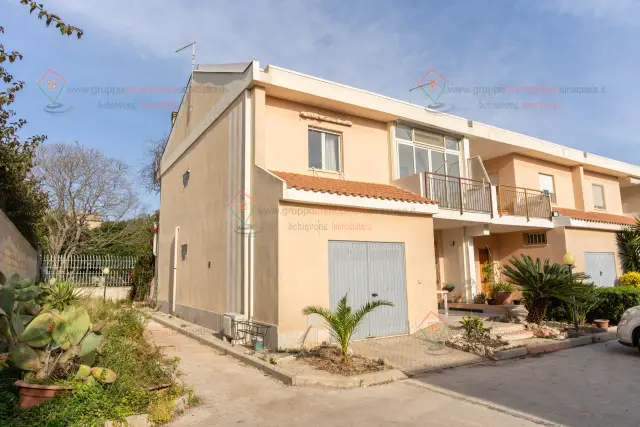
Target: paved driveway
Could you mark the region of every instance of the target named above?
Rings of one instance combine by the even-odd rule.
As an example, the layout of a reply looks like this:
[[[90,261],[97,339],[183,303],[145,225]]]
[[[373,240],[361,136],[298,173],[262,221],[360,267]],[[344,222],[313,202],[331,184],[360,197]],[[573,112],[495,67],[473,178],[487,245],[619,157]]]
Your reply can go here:
[[[430,390],[411,379],[377,387],[342,390],[323,388],[287,386],[253,368],[245,366],[229,356],[223,355],[206,346],[151,321],[149,328],[157,345],[163,346],[167,355],[181,357],[180,369],[184,372],[184,381],[194,386],[197,394],[201,399],[201,404],[173,422],[171,426],[304,426],[308,427],[323,426],[417,426],[478,427],[482,426],[503,427],[535,427],[540,425],[525,418],[509,414]]]
[[[640,353],[635,349],[627,348],[614,341],[604,343],[576,348],[532,358],[511,360],[497,363],[462,367],[436,374],[429,374],[414,378],[424,383],[438,386],[455,392],[482,399],[539,417],[570,426],[640,426]]]

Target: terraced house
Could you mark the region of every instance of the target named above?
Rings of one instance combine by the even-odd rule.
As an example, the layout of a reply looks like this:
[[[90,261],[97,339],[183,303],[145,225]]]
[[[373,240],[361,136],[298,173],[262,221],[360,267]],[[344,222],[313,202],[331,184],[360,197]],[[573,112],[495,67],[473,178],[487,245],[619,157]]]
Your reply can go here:
[[[242,313],[249,319],[272,325],[268,344],[283,348],[325,340],[328,335],[316,318],[301,315],[302,307],[314,304],[332,308],[345,293],[354,307],[377,297],[393,301],[394,307],[380,308],[369,317],[356,338],[412,333],[436,316],[438,291],[446,282],[456,285],[452,297],[468,302],[486,287],[480,265],[504,263],[509,257],[523,253],[561,263],[566,250],[575,253],[577,271],[586,271],[599,286],[612,286],[621,273],[613,232],[634,221],[632,216],[640,210],[640,168],[578,150],[270,65],[262,69],[257,61],[247,63],[197,66],[178,112],[174,114],[171,135],[161,163],[161,208],[159,238],[159,297],[164,310],[219,331],[225,313]]]

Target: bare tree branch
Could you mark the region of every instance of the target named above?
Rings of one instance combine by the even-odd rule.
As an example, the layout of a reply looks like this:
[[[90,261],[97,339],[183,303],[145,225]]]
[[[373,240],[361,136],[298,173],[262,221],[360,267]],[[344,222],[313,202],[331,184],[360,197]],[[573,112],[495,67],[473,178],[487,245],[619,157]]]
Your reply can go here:
[[[158,194],[160,191],[160,181],[159,179],[160,163],[168,142],[169,135],[165,134],[162,138],[148,141],[147,152],[147,158],[141,166],[138,173],[140,184],[144,186],[149,193],[154,193]]]
[[[112,233],[105,229],[103,233],[88,233],[89,228],[101,223],[108,228],[112,224],[135,217],[140,206],[138,198],[130,179],[130,170],[127,164],[118,159],[108,157],[96,149],[79,145],[75,144],[54,144],[42,146],[37,151],[36,173],[49,195],[50,208],[45,218],[45,225],[47,233],[45,250],[49,255],[62,256],[64,260],[74,254],[89,250],[96,250],[112,243],[118,239],[124,239],[132,233],[137,233],[136,227],[119,227]]]

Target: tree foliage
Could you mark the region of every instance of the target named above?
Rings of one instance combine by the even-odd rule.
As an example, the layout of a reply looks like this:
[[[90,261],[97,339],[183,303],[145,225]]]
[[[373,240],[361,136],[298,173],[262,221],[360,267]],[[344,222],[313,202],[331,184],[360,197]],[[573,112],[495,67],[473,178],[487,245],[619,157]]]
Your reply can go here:
[[[27,123],[25,119],[16,118],[16,112],[9,107],[16,100],[16,94],[24,88],[24,81],[18,80],[2,65],[8,61],[10,64],[23,59],[22,54],[15,50],[5,49],[4,45],[0,44],[0,79],[3,83],[0,87],[0,208],[15,225],[18,229],[32,244],[37,245],[38,241],[36,229],[41,222],[47,208],[47,199],[32,171],[35,152],[38,146],[47,138],[43,135],[37,135],[22,139],[18,135],[20,131]],[[80,28],[67,24],[57,15],[47,12],[41,4],[27,0],[21,0],[21,4],[30,7],[30,13],[37,12],[38,18],[44,21],[47,27],[53,24],[63,34],[69,35],[76,34],[79,39],[83,33]],[[0,34],[4,34],[4,28],[0,25]]]
[[[635,225],[628,227],[616,232],[616,239],[618,252],[624,272],[635,272],[640,271],[640,217],[637,217]]]
[[[159,173],[161,160],[169,139],[169,135],[168,134],[159,139],[149,141],[147,149],[147,159],[141,166],[138,172],[141,183],[149,193],[160,193],[160,186]]]
[[[134,221],[125,221],[135,217],[139,206],[138,197],[131,182],[129,166],[121,160],[107,156],[98,150],[77,144],[64,144],[60,143],[42,146],[38,150],[35,172],[48,194],[50,208],[45,217],[44,225],[46,230],[45,250],[48,254],[62,258],[62,263],[73,254],[95,251],[129,238],[137,232]],[[99,225],[100,231],[90,231]]]

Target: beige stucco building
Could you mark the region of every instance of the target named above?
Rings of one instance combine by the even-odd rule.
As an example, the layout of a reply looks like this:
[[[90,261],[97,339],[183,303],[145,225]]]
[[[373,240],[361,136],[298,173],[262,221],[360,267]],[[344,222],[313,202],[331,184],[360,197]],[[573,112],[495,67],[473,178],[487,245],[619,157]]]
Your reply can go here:
[[[640,168],[635,166],[303,74],[273,66],[262,67],[256,62],[203,66],[196,68],[173,124],[169,142],[161,163],[161,202],[158,255],[159,300],[165,311],[220,331],[224,313],[243,313],[250,319],[272,325],[269,345],[285,348],[324,341],[328,336],[319,320],[301,315],[305,305],[319,305],[332,308],[345,293],[354,307],[375,298],[392,300],[394,308],[383,308],[369,318],[356,338],[412,333],[435,318],[438,291],[446,282],[456,285],[451,297],[469,302],[487,286],[482,282],[481,265],[500,265],[521,252],[560,263],[566,251],[574,252],[577,270],[588,272],[599,286],[612,286],[621,272],[613,233],[633,221],[640,205]]]

